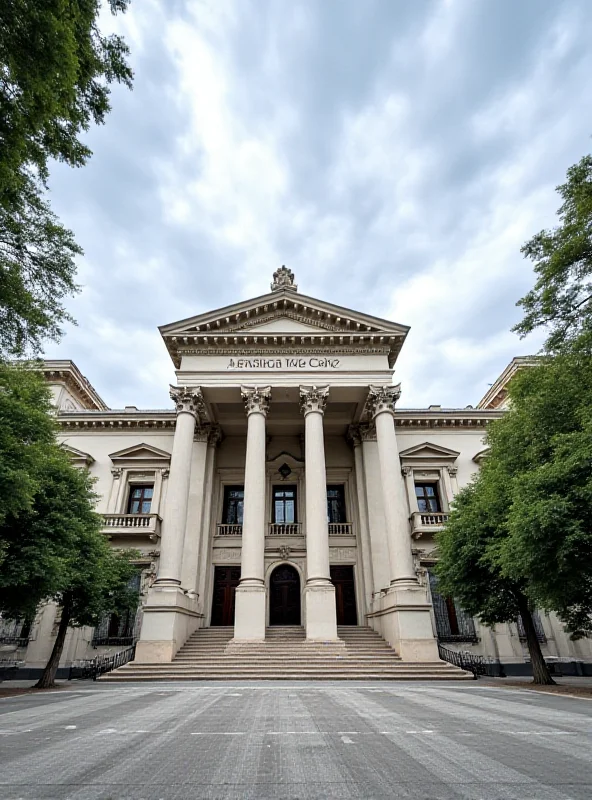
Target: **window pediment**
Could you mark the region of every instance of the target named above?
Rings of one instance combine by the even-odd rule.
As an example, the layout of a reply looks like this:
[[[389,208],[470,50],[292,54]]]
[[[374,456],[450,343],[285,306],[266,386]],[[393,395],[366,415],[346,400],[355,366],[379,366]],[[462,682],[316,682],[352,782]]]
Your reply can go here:
[[[166,466],[170,461],[171,455],[167,452],[148,444],[140,443],[110,454],[109,457],[113,463],[119,466],[131,466],[135,465],[142,466]]]
[[[458,457],[460,453],[444,446],[428,442],[424,442],[401,451],[399,455],[403,464],[410,466],[423,464],[426,465],[451,465]]]
[[[91,455],[83,451],[81,451],[69,445],[62,443],[60,446],[70,457],[73,463],[77,466],[89,466],[96,460]]]

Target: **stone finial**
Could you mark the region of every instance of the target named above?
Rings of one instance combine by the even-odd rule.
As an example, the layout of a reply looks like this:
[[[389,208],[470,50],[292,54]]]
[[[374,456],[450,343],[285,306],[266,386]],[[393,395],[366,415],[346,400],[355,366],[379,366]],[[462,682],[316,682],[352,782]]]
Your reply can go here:
[[[198,420],[207,418],[207,414],[204,400],[200,389],[180,386],[170,386],[170,396],[174,403],[177,413],[185,412],[190,413]]]
[[[247,415],[254,412],[262,413],[267,416],[271,400],[271,386],[263,387],[253,387],[241,386],[241,395],[244,402]]]
[[[367,403],[367,409],[372,419],[378,414],[387,411],[394,415],[396,403],[400,397],[401,393],[400,384],[393,386],[370,386]]]
[[[294,282],[294,274],[291,269],[287,268],[284,264],[280,268],[273,273],[273,281],[271,284],[271,290],[275,292],[284,289],[296,292],[298,291],[298,287]]]
[[[300,406],[301,412],[305,415],[310,412],[317,412],[324,413],[329,395],[329,386],[322,387],[310,386],[300,386]]]

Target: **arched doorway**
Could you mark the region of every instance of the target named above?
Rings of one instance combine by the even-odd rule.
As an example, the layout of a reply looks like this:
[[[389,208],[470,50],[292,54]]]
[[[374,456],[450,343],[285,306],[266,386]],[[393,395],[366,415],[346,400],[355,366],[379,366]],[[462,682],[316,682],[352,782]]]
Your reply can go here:
[[[301,625],[301,611],[300,580],[298,572],[294,567],[288,564],[282,564],[274,569],[271,575],[269,592],[270,602],[270,625]]]

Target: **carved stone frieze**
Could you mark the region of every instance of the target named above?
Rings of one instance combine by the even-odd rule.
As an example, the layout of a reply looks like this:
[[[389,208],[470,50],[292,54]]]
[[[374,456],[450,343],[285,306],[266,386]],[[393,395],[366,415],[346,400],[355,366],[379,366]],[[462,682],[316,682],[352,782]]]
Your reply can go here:
[[[399,399],[401,394],[400,384],[393,386],[370,386],[366,407],[368,412],[372,418],[381,413],[388,412],[394,416],[396,403]]]
[[[205,403],[200,389],[191,387],[176,386],[170,386],[170,396],[174,403],[177,414],[184,412],[191,414],[198,420],[207,418]]]
[[[231,547],[226,549],[214,550],[213,555],[213,560],[216,562],[235,562],[240,563],[241,554],[241,550],[238,548],[232,549]]]
[[[320,387],[312,386],[300,386],[300,410],[305,416],[311,412],[317,412],[324,413],[329,395],[329,386]]]
[[[330,547],[329,552],[330,560],[334,562],[339,561],[356,561],[356,547],[340,547],[342,548],[334,547]]]
[[[259,413],[267,415],[270,406],[271,398],[271,386],[261,387],[256,387],[241,386],[241,394],[247,414],[254,413]]]

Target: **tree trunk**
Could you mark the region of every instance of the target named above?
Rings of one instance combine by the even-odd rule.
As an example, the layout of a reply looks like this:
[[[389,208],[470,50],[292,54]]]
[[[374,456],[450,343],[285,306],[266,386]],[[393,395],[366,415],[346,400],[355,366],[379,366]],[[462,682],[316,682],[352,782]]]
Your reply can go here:
[[[533,683],[550,685],[555,683],[545,662],[540,646],[527,598],[523,595],[518,597],[518,606],[524,629],[533,672]]]
[[[55,686],[55,677],[60,661],[71,616],[70,603],[66,600],[62,608],[62,612],[57,634],[50,658],[39,680],[34,688],[51,688]]]

